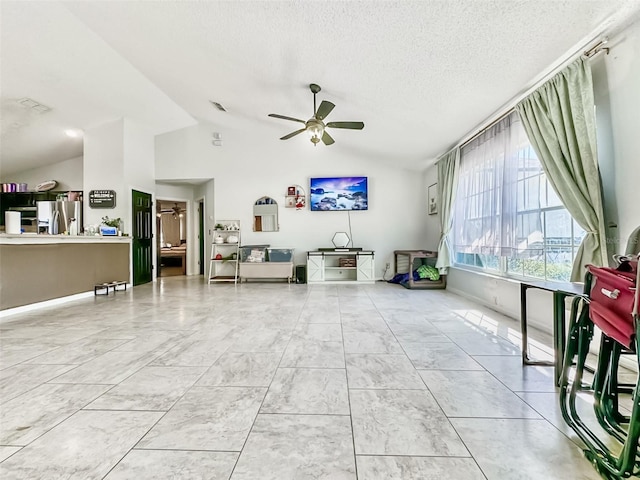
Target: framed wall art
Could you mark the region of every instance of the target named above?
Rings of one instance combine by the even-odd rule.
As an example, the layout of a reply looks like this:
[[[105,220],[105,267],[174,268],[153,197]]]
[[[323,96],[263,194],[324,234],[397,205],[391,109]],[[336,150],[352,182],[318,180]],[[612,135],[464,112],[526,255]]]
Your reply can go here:
[[[428,187],[428,214],[433,215],[438,213],[437,200],[437,182]]]

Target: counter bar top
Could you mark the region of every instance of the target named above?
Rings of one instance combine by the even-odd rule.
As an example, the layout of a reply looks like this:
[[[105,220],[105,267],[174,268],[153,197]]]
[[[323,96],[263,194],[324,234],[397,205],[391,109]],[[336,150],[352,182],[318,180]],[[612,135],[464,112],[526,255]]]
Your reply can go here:
[[[127,236],[86,236],[80,235],[76,236],[64,235],[28,234],[0,234],[0,245],[35,245],[50,244],[97,243],[101,244],[106,243],[131,243],[131,237]]]

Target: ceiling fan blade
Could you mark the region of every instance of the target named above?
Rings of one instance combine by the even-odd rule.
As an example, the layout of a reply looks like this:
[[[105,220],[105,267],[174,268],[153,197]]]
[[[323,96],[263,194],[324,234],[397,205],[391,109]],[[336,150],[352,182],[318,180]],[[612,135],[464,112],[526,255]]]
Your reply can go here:
[[[286,140],[305,131],[306,129],[307,128],[303,128],[293,132],[280,138],[280,140]]]
[[[307,123],[303,120],[298,119],[291,117],[281,115],[277,114],[268,114],[269,117],[277,118],[282,119],[299,122],[305,124]]]
[[[330,122],[326,124],[326,127],[336,128],[349,129],[353,129],[360,130],[364,128],[364,123],[362,122]]]
[[[327,117],[332,110],[334,109],[335,105],[329,101],[323,100],[318,109],[315,115],[315,119],[322,120]]]
[[[326,130],[325,130],[321,139],[323,143],[327,146],[332,144],[335,143],[334,139],[330,136]]]

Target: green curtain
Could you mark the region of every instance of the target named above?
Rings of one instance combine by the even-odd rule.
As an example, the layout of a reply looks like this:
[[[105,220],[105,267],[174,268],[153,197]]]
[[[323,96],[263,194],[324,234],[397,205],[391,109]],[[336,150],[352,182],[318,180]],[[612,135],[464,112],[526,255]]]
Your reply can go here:
[[[594,99],[591,69],[588,61],[580,58],[543,85],[516,106],[530,141],[552,186],[571,215],[587,233],[578,250],[574,263],[571,277],[571,281],[583,281],[586,264],[608,265],[605,241],[606,236],[602,200],[601,184],[597,161],[596,134]]]
[[[441,274],[448,274],[448,269],[451,265],[452,253],[451,241],[450,236],[453,223],[453,206],[457,190],[460,155],[460,149],[457,147],[443,156],[437,163],[438,175],[438,205],[440,216],[441,234],[438,249],[438,257],[436,266]]]

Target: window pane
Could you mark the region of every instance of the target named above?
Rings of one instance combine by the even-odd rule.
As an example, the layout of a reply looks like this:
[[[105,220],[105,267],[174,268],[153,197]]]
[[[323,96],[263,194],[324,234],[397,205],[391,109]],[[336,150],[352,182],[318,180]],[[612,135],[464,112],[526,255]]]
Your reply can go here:
[[[478,265],[486,269],[495,270],[499,270],[500,266],[500,260],[499,262],[500,257],[495,255],[479,255],[479,259],[482,265]]]
[[[572,269],[573,251],[572,247],[565,247],[561,249],[557,248],[547,253],[547,280],[565,281],[569,281]]]
[[[524,276],[543,279],[545,278],[545,263],[544,258],[537,258],[527,259],[523,260],[523,272]]]
[[[519,258],[515,258],[511,257],[513,258],[508,258],[507,263],[507,272],[512,274],[521,276],[524,275],[524,260]]]
[[[545,238],[547,245],[571,245],[572,241],[571,229],[573,220],[566,209],[547,211],[545,214],[545,225],[546,229],[545,234]]]
[[[562,207],[563,206],[562,202],[555,192],[555,191],[552,186],[547,182],[549,181],[545,179],[545,180],[547,184],[547,193],[548,199],[547,204],[549,207],[558,206]]]

